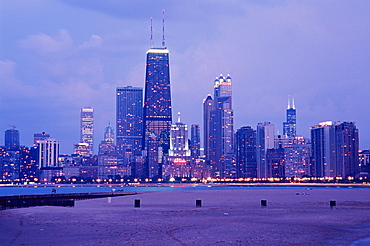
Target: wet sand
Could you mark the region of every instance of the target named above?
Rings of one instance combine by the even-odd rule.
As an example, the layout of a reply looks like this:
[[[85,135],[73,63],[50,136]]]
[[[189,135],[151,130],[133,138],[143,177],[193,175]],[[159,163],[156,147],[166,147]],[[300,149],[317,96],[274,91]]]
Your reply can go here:
[[[370,191],[365,189],[307,190],[296,190],[283,189],[279,190],[209,191],[170,191],[150,192],[129,196],[76,201],[76,207],[35,207],[0,211],[0,245],[143,245],[333,245],[350,245],[353,241],[370,236]],[[141,208],[134,208],[134,199],[141,199]],[[336,200],[336,209],[330,209],[329,200]],[[195,203],[197,199],[202,200],[202,207],[196,208]],[[261,207],[261,199],[267,199],[267,207]]]

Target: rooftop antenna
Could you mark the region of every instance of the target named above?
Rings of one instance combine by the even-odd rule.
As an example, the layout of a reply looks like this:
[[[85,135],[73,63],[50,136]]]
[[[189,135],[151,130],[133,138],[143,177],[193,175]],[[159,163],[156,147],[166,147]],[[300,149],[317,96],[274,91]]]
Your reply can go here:
[[[150,27],[150,33],[151,31],[150,38],[150,48],[151,48],[155,47],[153,45],[153,28],[152,21],[153,17],[150,17],[150,24],[151,22]]]
[[[164,18],[164,14],[165,10],[163,8],[162,10],[163,17],[162,20],[162,28],[163,26],[162,33],[162,48],[166,48],[165,45],[165,41],[164,30],[165,32],[164,23],[165,23]]]
[[[290,96],[288,94],[288,105],[287,109],[288,109],[292,108],[290,106]]]
[[[292,108],[295,109],[294,98],[293,96],[292,101]]]
[[[181,122],[180,117],[180,112],[178,112],[178,123],[180,123]]]
[[[17,128],[16,127],[15,125],[7,125],[13,128],[13,130]]]

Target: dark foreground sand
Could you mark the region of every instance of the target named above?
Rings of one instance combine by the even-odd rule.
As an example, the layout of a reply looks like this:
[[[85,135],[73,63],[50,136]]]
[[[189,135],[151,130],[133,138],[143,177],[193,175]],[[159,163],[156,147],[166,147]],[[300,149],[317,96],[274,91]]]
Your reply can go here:
[[[302,188],[302,190],[195,191],[173,191],[151,192],[130,196],[111,198],[111,203],[107,198],[77,201],[75,207],[35,207],[0,211],[0,245],[147,245],[336,245],[350,245],[353,241],[370,236],[370,190],[314,190],[306,190]],[[330,210],[329,200],[337,200],[336,210]],[[267,199],[269,205],[265,208],[261,208],[260,199]],[[141,200],[141,208],[133,208],[135,198]],[[199,208],[195,207],[195,199],[201,199],[203,207]]]

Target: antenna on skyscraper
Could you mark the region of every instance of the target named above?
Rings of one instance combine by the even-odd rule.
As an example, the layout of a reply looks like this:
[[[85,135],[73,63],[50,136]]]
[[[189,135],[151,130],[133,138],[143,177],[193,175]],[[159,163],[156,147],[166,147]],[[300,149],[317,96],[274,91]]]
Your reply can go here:
[[[165,32],[164,23],[165,23],[164,18],[164,14],[165,10],[163,8],[162,10],[163,17],[162,20],[162,27],[163,25],[162,34],[163,34],[162,37],[162,48],[166,48],[165,45],[165,39],[164,30]]]
[[[16,129],[16,126],[14,125],[7,125],[13,128],[14,129]]]
[[[153,17],[150,17],[150,23],[151,21],[150,28],[150,33],[151,31],[150,38],[150,48],[151,48],[155,47],[153,45],[153,28],[152,21]]]
[[[295,109],[294,98],[293,96],[292,99],[292,108]]]

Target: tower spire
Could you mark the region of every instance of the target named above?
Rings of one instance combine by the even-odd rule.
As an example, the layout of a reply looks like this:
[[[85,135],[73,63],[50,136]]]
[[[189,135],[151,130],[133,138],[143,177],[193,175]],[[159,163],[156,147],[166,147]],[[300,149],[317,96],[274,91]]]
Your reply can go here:
[[[155,47],[153,45],[153,28],[152,21],[153,17],[150,17],[150,24],[151,22],[150,27],[150,48],[151,48]]]
[[[292,101],[292,108],[295,109],[294,98],[293,96]]]
[[[288,105],[287,109],[288,109],[292,108],[290,106],[290,96],[288,96]]]
[[[165,10],[163,8],[162,11],[162,17],[163,15],[162,22],[162,48],[166,48],[165,43],[165,36],[164,34],[165,30],[164,23],[165,25],[164,14]]]
[[[178,123],[180,123],[181,122],[180,117],[180,112],[178,112]]]

